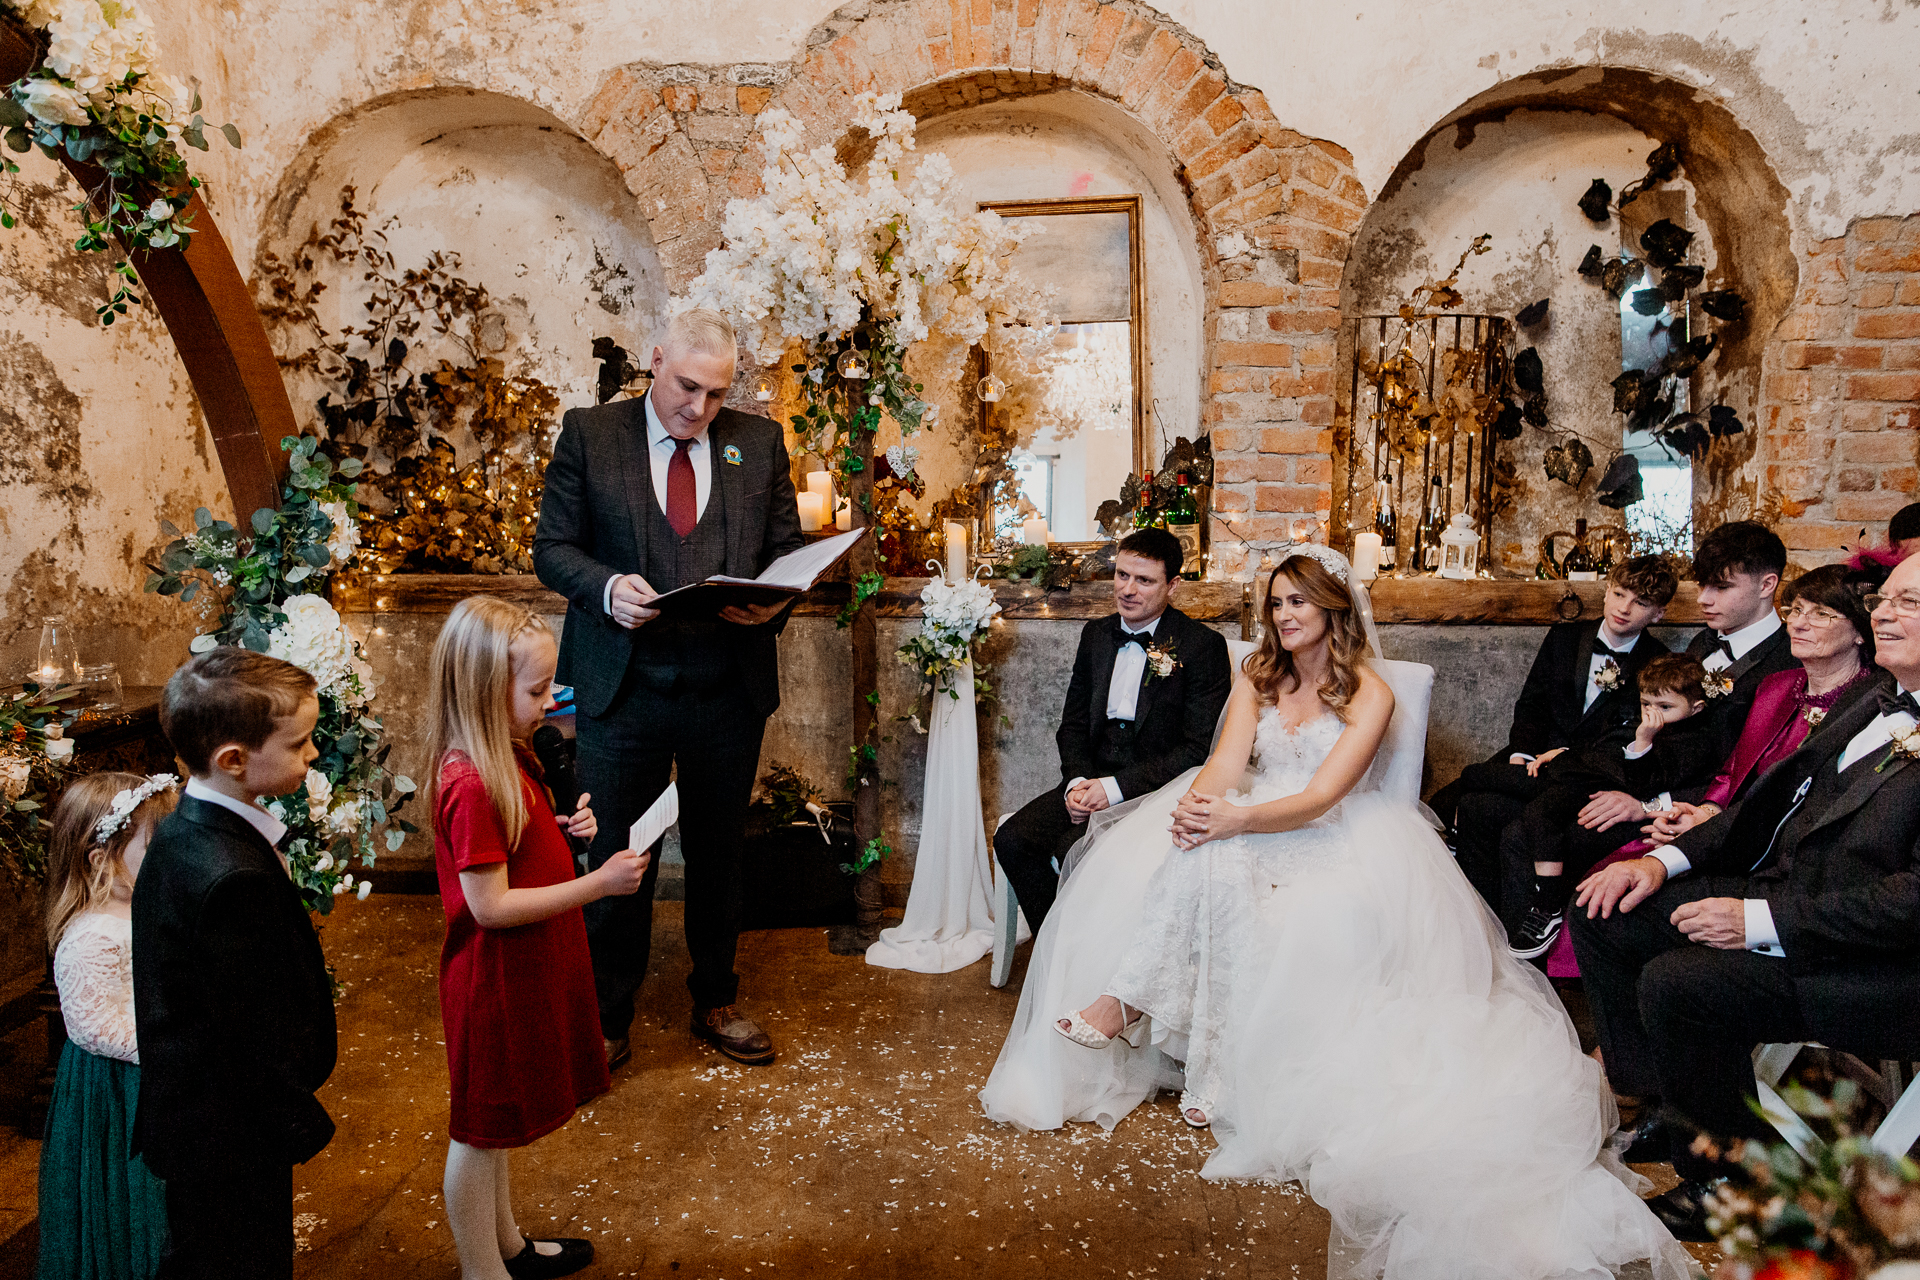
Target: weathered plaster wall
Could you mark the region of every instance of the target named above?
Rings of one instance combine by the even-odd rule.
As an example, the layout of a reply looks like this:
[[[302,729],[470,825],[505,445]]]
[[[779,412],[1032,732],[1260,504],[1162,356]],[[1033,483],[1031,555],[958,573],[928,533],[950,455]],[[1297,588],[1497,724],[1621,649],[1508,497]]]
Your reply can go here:
[[[83,663],[116,662],[126,683],[155,683],[170,671],[192,633],[189,612],[173,600],[143,594],[144,558],[159,540],[162,517],[187,526],[199,504],[231,517],[215,456],[184,370],[161,321],[143,307],[102,331],[93,310],[111,291],[108,261],[70,248],[82,226],[70,207],[79,196],[61,168],[35,154],[20,158],[29,193],[22,225],[0,235],[0,500],[0,683],[23,679],[35,663],[42,616],[63,613],[76,628]]]

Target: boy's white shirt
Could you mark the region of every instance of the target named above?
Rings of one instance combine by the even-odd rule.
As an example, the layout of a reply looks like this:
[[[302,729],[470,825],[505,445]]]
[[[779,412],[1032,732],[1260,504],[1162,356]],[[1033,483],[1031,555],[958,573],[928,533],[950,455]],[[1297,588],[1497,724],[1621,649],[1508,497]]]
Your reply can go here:
[[[256,804],[248,804],[220,792],[196,776],[190,776],[184,788],[185,795],[226,809],[239,815],[253,827],[273,846],[284,870],[288,868],[286,856],[278,850],[278,844],[288,831],[288,826]]]

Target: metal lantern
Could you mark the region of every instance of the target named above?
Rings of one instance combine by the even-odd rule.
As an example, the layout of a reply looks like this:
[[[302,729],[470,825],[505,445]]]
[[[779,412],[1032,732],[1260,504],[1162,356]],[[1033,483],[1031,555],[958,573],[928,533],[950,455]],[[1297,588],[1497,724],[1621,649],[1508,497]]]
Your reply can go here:
[[[1448,527],[1441,537],[1442,559],[1438,576],[1451,579],[1468,579],[1476,576],[1478,551],[1481,538],[1473,529],[1473,519],[1463,510],[1453,516]]]

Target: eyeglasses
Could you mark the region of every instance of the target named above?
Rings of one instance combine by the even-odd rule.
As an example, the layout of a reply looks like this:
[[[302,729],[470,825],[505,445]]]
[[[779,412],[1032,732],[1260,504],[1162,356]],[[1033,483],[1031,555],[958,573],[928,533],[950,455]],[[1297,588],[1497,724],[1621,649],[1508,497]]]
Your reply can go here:
[[[1908,592],[1897,596],[1888,596],[1877,594],[1870,594],[1864,597],[1863,603],[1869,613],[1876,612],[1883,604],[1898,616],[1910,618],[1920,616],[1920,594]]]
[[[1818,606],[1796,604],[1791,606],[1779,608],[1779,615],[1788,624],[1799,622],[1818,628],[1827,628],[1842,620],[1842,615],[1832,610]]]

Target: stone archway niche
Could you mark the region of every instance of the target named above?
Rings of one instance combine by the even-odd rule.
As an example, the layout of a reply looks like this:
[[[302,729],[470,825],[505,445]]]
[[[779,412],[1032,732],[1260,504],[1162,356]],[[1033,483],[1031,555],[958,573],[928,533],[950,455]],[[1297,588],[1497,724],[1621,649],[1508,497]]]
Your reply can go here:
[[[1523,344],[1541,347],[1553,415],[1590,439],[1618,440],[1619,427],[1605,382],[1618,372],[1619,322],[1610,300],[1572,270],[1590,242],[1610,250],[1620,242],[1619,219],[1591,224],[1574,207],[1592,177],[1605,177],[1617,192],[1644,171],[1644,154],[1659,142],[1677,142],[1686,162],[1680,177],[1664,187],[1681,192],[1696,239],[1693,259],[1709,268],[1703,288],[1731,288],[1748,299],[1748,318],[1737,326],[1706,324],[1720,334],[1722,346],[1694,383],[1697,404],[1727,403],[1741,415],[1747,434],[1722,442],[1694,473],[1696,529],[1754,513],[1760,485],[1752,459],[1765,426],[1762,363],[1768,337],[1793,304],[1798,275],[1786,212],[1788,195],[1753,135],[1705,91],[1648,72],[1619,68],[1591,68],[1521,77],[1481,94],[1442,120],[1402,160],[1363,221],[1342,284],[1342,310],[1349,315],[1392,310],[1406,286],[1445,272],[1473,233],[1494,232],[1494,252],[1469,264],[1462,281],[1466,310],[1509,314],[1542,296],[1555,300],[1546,330],[1524,336]],[[1508,447],[1521,477],[1521,512],[1496,523],[1491,559],[1509,570],[1530,570],[1541,532],[1569,526],[1574,513],[1593,515],[1591,474],[1577,493],[1543,477],[1538,464],[1545,439],[1532,432]],[[1344,452],[1335,482],[1344,486]],[[1364,515],[1368,499],[1350,495]]]

